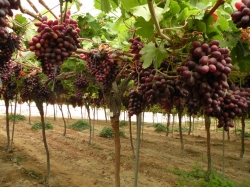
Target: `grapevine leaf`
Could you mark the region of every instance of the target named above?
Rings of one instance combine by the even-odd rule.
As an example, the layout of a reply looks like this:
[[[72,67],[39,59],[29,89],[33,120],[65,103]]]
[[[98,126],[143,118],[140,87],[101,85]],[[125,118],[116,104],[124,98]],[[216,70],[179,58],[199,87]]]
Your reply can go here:
[[[180,11],[180,7],[176,1],[172,0],[170,0],[170,5],[171,9],[170,10],[172,15],[176,15],[178,12],[178,15]]]
[[[188,17],[192,15],[196,15],[201,11],[196,9],[191,10],[186,7],[185,9],[184,7],[184,11],[183,9],[179,15],[177,20],[179,21],[183,21],[184,20]]]
[[[219,10],[217,11],[219,19],[218,21],[218,25],[221,29],[223,31],[227,31],[229,28],[229,24],[227,20],[222,16],[220,11]]]
[[[144,21],[146,20],[141,17],[139,17],[138,19],[137,17],[136,23],[134,25],[137,29],[136,33],[144,38],[150,38],[154,33],[154,25],[151,19],[149,22]]]
[[[111,0],[111,2],[113,2],[117,7],[119,4],[118,0]]]
[[[197,0],[190,0],[190,4],[193,6],[196,6],[197,2]]]
[[[109,0],[101,0],[101,10],[104,12],[108,13],[111,9],[111,8]]]
[[[107,33],[108,31],[108,34],[113,35],[117,34],[117,33],[114,29],[115,23],[107,22],[102,28],[103,30],[104,28]]]
[[[138,0],[138,2],[141,6],[142,5],[147,3],[147,0]]]
[[[239,41],[236,46],[236,47],[232,49],[231,53],[230,57],[231,56],[233,64],[235,65],[235,64],[239,66],[240,70],[240,71],[244,72],[245,71],[249,71],[250,69],[249,59],[250,57],[250,53],[246,52],[245,48],[249,47],[243,44],[239,42],[241,41]]]
[[[99,36],[95,36],[91,39],[96,43],[101,43],[101,38]]]
[[[87,49],[91,49],[93,47],[93,43],[88,41],[82,41],[81,44],[82,48]]]
[[[170,0],[166,0],[164,8],[162,13],[165,13],[169,11],[170,9]]]
[[[192,4],[190,3],[192,6],[200,10],[204,10],[208,8],[209,7],[211,7],[213,3],[212,4],[211,0],[206,0],[206,1],[205,3],[204,0],[203,0],[204,1],[203,2],[199,2],[195,4]]]
[[[64,62],[61,68],[62,70],[62,72],[77,71],[75,70],[79,71],[84,70],[86,65],[86,62],[83,60],[78,58],[72,57],[71,57],[66,60]]]
[[[197,24],[197,28],[201,31],[205,33],[206,33],[206,25],[203,21],[199,21],[199,20],[195,23]]]
[[[211,25],[207,26],[207,35],[211,38],[217,35],[222,35],[221,31],[215,27],[213,26],[209,26]]]
[[[218,39],[220,42],[220,47],[228,47],[230,49],[234,48],[237,44],[238,40],[230,33],[228,32],[224,32],[223,37],[223,39],[220,39],[216,37],[214,37],[214,39]]]
[[[132,7],[132,12],[135,16],[142,17],[147,21],[149,21],[151,19],[151,15],[149,10],[148,5],[139,5],[141,6],[137,6],[133,8]],[[158,20],[161,20],[163,16],[162,17],[162,13],[164,9],[158,7],[154,7],[155,13]]]
[[[140,52],[141,55],[142,53],[142,56],[140,60],[143,62],[143,68],[147,68],[148,67],[154,62],[155,69],[156,67],[157,69],[160,65],[163,59],[168,57],[168,56],[163,46],[158,47],[158,49],[152,41],[144,46]]]
[[[126,11],[130,11],[132,8],[141,5],[137,2],[139,1],[133,0],[120,0],[123,7]]]
[[[81,0],[75,0],[75,5],[78,11],[79,11],[82,5],[83,4],[79,1]]]
[[[16,14],[15,17],[15,21],[16,21],[21,24],[28,23],[27,19],[26,18],[21,15],[23,14]]]

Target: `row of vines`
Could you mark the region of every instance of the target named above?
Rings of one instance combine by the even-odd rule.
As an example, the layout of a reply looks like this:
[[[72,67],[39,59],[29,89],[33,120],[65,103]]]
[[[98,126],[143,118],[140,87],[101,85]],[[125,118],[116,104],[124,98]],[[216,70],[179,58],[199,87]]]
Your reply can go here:
[[[13,134],[11,142],[10,125],[8,114],[10,101],[14,99],[20,103],[34,101],[41,115],[43,141],[47,156],[47,172],[44,179],[44,184],[48,185],[50,173],[50,165],[49,148],[46,140],[45,125],[45,115],[43,104],[58,104],[63,119],[62,105],[77,107],[86,107],[90,123],[90,106],[102,107],[110,110],[110,117],[111,125],[114,131],[115,151],[115,186],[120,187],[120,152],[119,119],[122,108],[128,111],[129,117],[136,115],[138,120],[138,132],[140,132],[140,125],[141,113],[155,108],[169,116],[175,110],[179,117],[179,124],[181,149],[184,149],[181,128],[182,124],[181,120],[183,115],[194,116],[200,115],[204,116],[207,135],[207,161],[208,165],[206,178],[208,182],[211,172],[210,133],[211,117],[218,120],[217,126],[228,132],[234,125],[235,119],[241,119],[242,127],[242,145],[241,158],[244,154],[244,139],[245,119],[249,117],[250,99],[249,50],[250,32],[248,28],[250,24],[250,1],[214,0],[191,1],[183,0],[106,0],[94,1],[94,7],[103,11],[98,16],[94,17],[90,14],[72,13],[70,8],[74,6],[79,10],[86,1],[72,0],[59,0],[60,15],[56,15],[46,4],[43,0],[38,2],[45,7],[47,13],[41,14],[30,0],[27,0],[34,12],[25,9],[22,5],[20,0],[0,0],[0,92],[6,106],[6,128],[7,142],[6,151],[10,152],[12,148]],[[138,169],[140,142],[137,142],[136,163]],[[30,15],[35,20],[29,21],[24,15]],[[13,14],[13,9],[18,10],[23,13]],[[66,136],[66,123],[64,119],[65,129],[62,135]],[[91,145],[91,128],[89,142]]]

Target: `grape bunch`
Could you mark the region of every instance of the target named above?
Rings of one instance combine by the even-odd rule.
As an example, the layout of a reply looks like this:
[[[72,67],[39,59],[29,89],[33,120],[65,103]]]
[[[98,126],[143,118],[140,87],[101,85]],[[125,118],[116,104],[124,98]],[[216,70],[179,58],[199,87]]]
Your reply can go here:
[[[177,106],[184,101],[182,98],[188,92],[177,85],[181,82],[175,80],[176,73],[172,71],[172,67],[167,60],[163,60],[159,69],[164,73],[157,72],[153,65],[151,65],[146,69],[142,67],[142,62],[140,62],[140,58],[141,54],[139,53],[143,46],[142,41],[138,38],[130,39],[129,41],[131,44],[130,48],[130,52],[134,55],[133,61],[135,65],[132,69],[131,74],[135,84],[138,88],[138,91],[141,95],[146,107],[151,107],[157,104],[161,105],[161,108],[167,110],[165,111],[170,111],[175,104]]]
[[[0,45],[0,66],[3,65],[3,64],[11,59],[12,55],[16,49],[20,49],[21,47],[21,38],[12,33],[9,33],[7,39],[5,43]]]
[[[237,106],[235,104],[236,100],[231,99],[229,92],[229,85],[227,81],[228,75],[231,71],[232,66],[231,62],[230,53],[228,49],[219,47],[219,41],[215,40],[207,44],[208,43],[201,44],[200,42],[196,41],[192,43],[193,48],[190,49],[190,57],[177,68],[177,71],[179,75],[179,79],[182,83],[182,87],[186,89],[189,93],[189,97],[196,99],[196,107],[204,110],[206,115],[216,117],[219,119],[219,127],[224,127],[224,130],[228,130],[232,125],[231,119],[235,117],[234,113],[223,113],[228,109],[228,104],[232,106]],[[188,107],[192,107],[194,105],[187,105]],[[234,112],[239,115],[241,113]],[[234,110],[231,107],[230,110]],[[238,106],[239,108],[243,106]]]
[[[97,50],[94,50],[90,51],[90,54],[85,56],[85,60],[87,61],[87,66],[91,73],[95,78],[95,80],[103,85],[103,91],[105,92],[109,92],[112,86],[112,84],[115,80],[115,79],[119,72],[119,69],[117,61],[113,59],[111,54],[101,53],[101,52]]]
[[[82,74],[82,75],[78,77],[74,80],[74,84],[77,89],[83,89],[87,88],[89,84],[89,80],[87,79],[86,75]]]
[[[76,88],[75,95],[74,95],[78,103],[79,101],[79,104],[82,100],[82,97],[85,89],[88,87],[89,83],[88,79],[87,78],[83,73],[82,75],[76,78],[74,82],[74,84]]]
[[[12,17],[13,15],[13,13],[11,9],[16,9],[17,11],[18,7],[18,2],[13,0],[0,0],[0,25],[1,27],[5,27],[7,24],[5,18],[8,15]]]
[[[42,63],[42,68],[44,73],[49,76],[53,77],[54,71],[54,65],[58,65],[60,66],[63,62],[65,60],[72,55],[72,53],[76,51],[79,46],[80,48],[80,42],[78,33],[81,31],[78,27],[78,23],[74,20],[70,18],[70,12],[68,12],[65,21],[59,24],[59,20],[47,20],[47,16],[43,16],[42,21],[34,24],[38,27],[37,32],[40,34],[35,35],[29,43],[30,50],[35,52],[35,54]]]
[[[8,82],[6,88],[5,92],[4,93],[4,98],[9,100],[13,100],[15,95],[16,95],[16,93],[17,83],[14,81],[12,80]]]
[[[193,97],[188,97],[186,100],[185,106],[187,109],[187,113],[190,115],[197,115],[200,109],[197,104],[197,99]]]
[[[0,65],[0,78],[4,86],[7,85],[7,84],[11,79],[13,67],[13,62],[10,60],[6,62],[5,63]]]
[[[137,115],[138,116],[145,108],[145,100],[144,102],[143,97],[141,93],[134,90],[132,90],[129,94],[128,99],[129,97],[128,110],[129,116]]]
[[[234,127],[234,125],[230,119],[234,119],[236,117],[242,116],[247,110],[250,105],[250,92],[249,94],[250,89],[248,87],[247,89],[241,88],[241,89],[237,87],[233,90],[228,90],[228,91],[225,95],[222,108],[223,108],[223,112],[221,116],[219,116],[218,121],[218,127],[223,127],[224,123],[225,124],[224,128],[227,132],[229,129],[229,127]]]
[[[241,28],[245,29],[250,26],[250,0],[243,0],[240,2],[236,2],[235,5],[236,9],[237,7],[237,11],[233,12],[231,15],[233,21],[236,25],[237,28]]]
[[[130,52],[131,54],[135,54],[132,60],[134,61],[139,60],[140,60],[141,54],[139,53],[142,48],[143,48],[143,44],[140,38],[138,37],[134,38],[129,39],[129,41],[131,44],[130,48]]]
[[[7,15],[12,17],[13,15],[12,9],[18,9],[18,2],[14,0],[0,0],[0,43],[5,43],[5,42],[8,38],[8,32],[6,28],[7,24],[6,20],[8,19],[6,17]]]
[[[52,94],[51,90],[40,82],[40,77],[37,75],[33,75],[24,79],[23,80],[21,92],[20,96],[21,96],[23,102],[33,99],[38,99],[42,101],[51,101]]]
[[[20,77],[20,74],[22,70],[22,68],[20,64],[15,64],[13,67],[13,75],[18,79],[20,79],[21,75]]]

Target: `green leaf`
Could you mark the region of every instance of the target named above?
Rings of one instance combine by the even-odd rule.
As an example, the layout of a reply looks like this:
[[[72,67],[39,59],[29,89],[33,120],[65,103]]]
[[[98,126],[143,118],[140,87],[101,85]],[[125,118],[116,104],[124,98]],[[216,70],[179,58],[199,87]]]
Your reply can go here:
[[[132,12],[135,16],[142,17],[147,21],[149,21],[151,19],[151,15],[147,4],[145,5],[135,6],[137,7],[132,8]],[[162,13],[164,9],[158,7],[154,7],[155,13],[158,20],[161,20],[163,16]]]
[[[82,5],[83,4],[79,1],[81,0],[75,0],[75,4],[77,11],[79,11]]]
[[[102,42],[100,37],[99,36],[95,36],[91,39],[96,43],[101,43]]]
[[[176,15],[177,14],[178,15],[180,11],[180,7],[176,1],[172,0],[170,0],[170,5],[171,9],[170,10],[171,14]]]
[[[117,7],[119,4],[118,0],[111,0],[111,2],[113,2]]]
[[[153,61],[155,69],[156,68],[159,68],[160,64],[162,63],[163,59],[168,57],[168,55],[165,50],[165,49],[162,45],[157,48],[153,42],[150,42],[144,46],[140,52],[141,55],[142,53],[142,56],[140,60],[143,62],[143,68],[148,68],[152,63]]]
[[[183,21],[188,17],[192,15],[196,15],[201,11],[196,9],[191,10],[186,7],[186,8],[183,9],[185,10],[182,10],[177,19],[179,21]]]
[[[111,10],[111,6],[109,0],[101,0],[101,9],[102,11],[107,13]]]
[[[138,2],[140,5],[147,4],[147,0],[138,0]]]
[[[213,26],[209,26],[211,25],[207,26],[207,34],[209,37],[210,38],[211,38],[217,35],[221,35],[222,37],[222,34],[220,30]]]
[[[165,5],[163,11],[163,13],[165,13],[169,11],[170,9],[170,0],[166,0]]]
[[[206,33],[206,24],[202,21],[197,20],[196,25],[197,23],[197,28],[201,31],[205,33]]]
[[[71,57],[66,60],[64,62],[61,68],[62,70],[62,72],[76,71],[80,71],[85,69],[86,63],[84,60],[78,58],[72,57]]]
[[[135,24],[133,25],[137,28],[136,33],[137,34],[142,37],[145,38],[150,38],[154,33],[154,24],[152,20],[151,20],[148,22],[144,21],[146,20],[141,17],[138,17]]]
[[[16,14],[15,18],[15,22],[16,21],[21,24],[23,24],[28,23],[27,19],[25,17],[24,18],[22,14]]]
[[[245,44],[240,43],[240,41],[239,41],[236,46],[236,47],[232,49],[231,54],[232,61],[234,65],[238,65],[240,69],[241,73],[242,72],[250,71],[250,62],[249,64],[250,52],[249,54],[246,50],[248,46]]]
[[[123,7],[126,11],[130,11],[132,8],[140,5],[137,0],[120,0]]]
[[[227,47],[231,50],[232,49],[236,46],[238,41],[235,36],[234,37],[231,33],[227,32],[224,32],[223,35],[223,39],[220,39],[216,37],[214,37],[214,39],[218,39],[220,42],[220,47]]]
[[[213,3],[213,2],[210,1],[212,0],[203,0],[203,2],[199,2],[195,4],[192,4],[190,3],[192,6],[200,10],[205,10],[209,8],[207,7],[211,7]]]
[[[217,13],[219,18],[218,23],[217,23],[219,27],[220,27],[222,31],[227,31],[229,29],[229,25],[228,20],[227,20],[221,15],[221,11],[218,10]]]

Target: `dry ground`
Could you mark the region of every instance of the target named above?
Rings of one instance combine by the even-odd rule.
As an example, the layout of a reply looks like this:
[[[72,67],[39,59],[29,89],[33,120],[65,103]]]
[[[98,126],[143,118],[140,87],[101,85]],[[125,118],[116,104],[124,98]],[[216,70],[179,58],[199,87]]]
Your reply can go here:
[[[89,147],[88,142],[89,135],[88,131],[80,132],[68,129],[66,137],[62,136],[63,128],[63,124],[62,119],[58,118],[55,122],[51,117],[46,119],[53,124],[54,129],[46,131],[49,148],[51,156],[51,174],[49,186],[58,187],[107,187],[114,186],[114,140],[102,138],[97,135],[104,126],[110,126],[104,121],[99,121],[95,123],[95,129],[94,144]],[[143,139],[140,152],[140,165],[139,172],[138,187],[169,187],[174,186],[175,182],[180,177],[168,171],[170,169],[179,169],[185,171],[190,171],[195,162],[199,162],[204,169],[206,169],[206,142],[204,130],[195,130],[194,134],[189,136],[184,132],[184,139],[185,147],[183,151],[180,148],[178,132],[166,138],[165,133],[156,133],[153,127],[145,125],[144,130]],[[16,127],[14,140],[13,153],[6,154],[4,150],[6,144],[5,121],[5,116],[0,116],[0,187],[33,187],[44,186],[37,182],[46,173],[46,161],[45,152],[42,140],[41,131],[33,131],[27,121],[17,123]],[[225,168],[226,176],[240,183],[247,183],[250,179],[250,138],[246,138],[246,151],[243,159],[239,159],[240,149],[240,138],[231,133],[231,141],[226,141]],[[123,138],[121,140],[121,187],[132,187],[134,175],[134,162],[130,145],[129,138]],[[212,132],[211,147],[212,154],[213,168],[219,172],[222,172],[222,132]],[[128,127],[121,127],[127,137],[129,137]],[[135,134],[136,126],[133,124],[133,140],[135,146]],[[40,121],[38,117],[32,117],[32,123]],[[73,123],[75,119],[70,119],[67,123]]]

